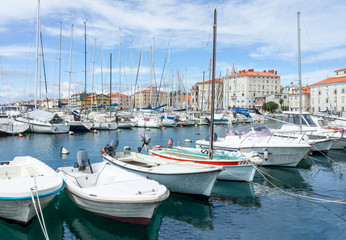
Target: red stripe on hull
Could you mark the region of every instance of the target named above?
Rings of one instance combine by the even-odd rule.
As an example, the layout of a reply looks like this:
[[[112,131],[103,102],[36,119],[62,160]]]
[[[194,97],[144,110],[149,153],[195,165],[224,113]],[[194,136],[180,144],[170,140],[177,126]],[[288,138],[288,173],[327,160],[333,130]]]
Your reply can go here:
[[[232,162],[226,161],[221,161],[217,160],[213,161],[204,161],[190,160],[182,159],[171,157],[165,156],[152,152],[150,153],[156,156],[167,159],[179,161],[190,162],[198,163],[203,164],[211,165],[226,166],[232,166],[245,165],[252,164],[246,161],[239,161],[241,162],[236,161]]]

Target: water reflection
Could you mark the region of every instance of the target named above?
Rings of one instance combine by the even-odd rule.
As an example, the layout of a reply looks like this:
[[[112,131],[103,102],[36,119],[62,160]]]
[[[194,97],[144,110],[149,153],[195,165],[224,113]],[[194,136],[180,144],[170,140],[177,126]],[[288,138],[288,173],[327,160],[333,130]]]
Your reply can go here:
[[[255,196],[254,188],[252,183],[237,182],[223,181],[218,181],[215,185],[212,194],[211,199],[214,200],[220,201],[227,204],[237,204],[248,207],[261,207],[260,199]]]
[[[272,184],[273,184],[278,187],[286,189],[301,190],[311,190],[311,186],[307,183],[301,175],[298,168],[287,168],[263,167],[259,167],[259,170],[263,172],[264,176],[268,179],[266,179],[258,172],[257,171],[254,180],[254,182],[261,184],[261,185],[273,187]],[[269,180],[270,182],[267,181]]]
[[[190,224],[196,228],[205,229],[213,229],[212,217],[210,204],[208,200],[202,200],[193,198],[189,196],[171,193],[170,197],[161,204],[155,213],[153,218],[150,223],[150,225],[154,224],[157,225],[165,217],[173,219]]]
[[[25,227],[15,223],[10,223],[0,219],[0,232],[1,234],[0,239],[9,240],[17,239],[20,240],[34,239],[36,240],[45,239],[38,220],[36,216],[32,222],[32,223]],[[56,207],[57,198],[55,198],[43,211],[45,223],[48,233],[49,239],[63,239],[63,233],[62,220],[59,216],[58,210]]]
[[[81,209],[78,207],[68,199],[65,193],[60,194],[59,204],[59,208],[64,220],[63,219],[65,234],[64,239],[78,238],[83,239],[156,239],[158,231],[154,228],[150,228],[154,231],[152,232],[148,232],[149,227],[145,226],[132,224],[123,223],[119,222],[106,218],[97,215]]]

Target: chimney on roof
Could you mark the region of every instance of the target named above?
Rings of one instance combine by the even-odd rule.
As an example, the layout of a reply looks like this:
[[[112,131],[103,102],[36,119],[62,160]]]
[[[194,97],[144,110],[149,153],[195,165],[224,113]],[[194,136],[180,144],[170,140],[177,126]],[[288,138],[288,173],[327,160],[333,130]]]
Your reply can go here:
[[[277,71],[275,71],[275,75],[277,75]]]
[[[254,69],[249,69],[248,72],[254,72]]]
[[[262,71],[265,72],[266,72],[266,70]]]

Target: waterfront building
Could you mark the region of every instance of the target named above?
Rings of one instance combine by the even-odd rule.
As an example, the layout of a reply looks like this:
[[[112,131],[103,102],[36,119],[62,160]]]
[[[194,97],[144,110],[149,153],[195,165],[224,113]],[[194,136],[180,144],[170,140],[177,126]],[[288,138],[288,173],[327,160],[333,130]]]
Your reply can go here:
[[[167,93],[162,91],[158,91],[156,87],[151,87],[151,88],[143,90],[135,93],[134,96],[134,107],[137,108],[145,108],[149,106],[154,107],[162,105],[167,104]],[[151,96],[151,103],[150,100],[150,94]]]
[[[117,108],[120,110],[125,109],[130,109],[130,97],[128,95],[116,93],[114,95],[112,92],[111,96],[111,100],[112,104],[118,103],[116,104],[118,104]],[[111,94],[107,94],[108,99],[110,95]]]
[[[70,96],[70,107],[72,108],[76,108],[78,105],[81,106],[81,101],[85,100],[84,99],[84,97],[85,93],[83,92],[77,92],[79,93],[75,93]],[[86,93],[87,97],[91,95],[91,93]],[[76,103],[79,101],[79,104]],[[84,106],[84,103],[83,104]]]
[[[346,93],[346,68],[335,70],[335,76],[323,80],[311,85],[311,111],[314,113],[321,111],[331,111],[335,113],[338,112],[346,112],[346,105],[345,101]]]
[[[289,110],[292,111],[300,111],[300,99],[299,88],[294,88],[296,89],[292,89],[292,91],[289,95]],[[306,112],[310,112],[311,110],[311,105],[310,96],[311,90],[309,86],[307,86],[301,88],[302,98],[302,111]]]
[[[211,107],[211,96],[212,84],[212,80],[209,80],[204,82],[197,82],[193,88],[195,93],[195,94],[191,96],[191,101],[194,102],[194,107],[196,107],[196,110],[206,111],[206,110],[210,111]],[[222,109],[223,107],[223,79],[216,78],[215,81],[215,109]]]
[[[260,72],[255,72],[254,69],[242,70],[238,72],[234,71],[234,68],[232,68],[231,75],[224,78],[223,85],[223,105],[226,108],[233,107],[237,107],[252,108],[258,105],[258,101],[256,105],[256,99],[261,99],[263,100],[266,96],[280,93],[280,77],[277,73],[277,71],[272,70]]]

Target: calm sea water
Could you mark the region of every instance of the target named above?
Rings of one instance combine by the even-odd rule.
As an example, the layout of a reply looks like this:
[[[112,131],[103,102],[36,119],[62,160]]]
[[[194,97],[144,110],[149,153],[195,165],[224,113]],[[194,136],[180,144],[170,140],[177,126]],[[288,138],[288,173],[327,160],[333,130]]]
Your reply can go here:
[[[197,200],[183,195],[173,194],[159,206],[148,226],[143,226],[121,223],[101,217],[78,208],[70,201],[63,192],[58,195],[44,211],[44,215],[50,239],[346,239],[346,204],[307,201],[299,196],[306,196],[330,200],[346,199],[346,151],[330,151],[327,156],[313,156],[296,168],[260,168],[274,178],[267,179],[256,172],[254,183],[243,183],[220,181],[216,183],[212,196],[209,200]],[[0,138],[0,153],[2,161],[11,160],[16,156],[30,155],[39,159],[55,169],[61,166],[71,166],[75,162],[76,154],[79,149],[86,149],[92,162],[101,162],[101,148],[117,137],[120,142],[118,150],[122,150],[124,146],[130,146],[134,152],[141,145],[140,136],[147,133],[151,138],[151,146],[158,144],[165,145],[171,136],[176,144],[182,145],[185,139],[190,139],[193,143],[184,143],[185,146],[194,146],[195,138],[203,138],[208,135],[209,127],[202,127],[155,129],[148,131],[144,129],[123,130],[119,133],[115,131],[101,131],[97,134],[91,133],[77,134],[70,136],[66,134],[60,135],[26,134],[24,138],[13,136]],[[27,227],[23,227],[0,220],[0,239],[44,239],[38,220],[36,219]],[[216,126],[215,130],[219,136],[223,136],[227,127],[229,129],[235,126]],[[71,153],[66,156],[60,156],[60,147],[68,149]],[[273,182],[277,187],[271,186]],[[291,196],[296,193],[298,197]]]

